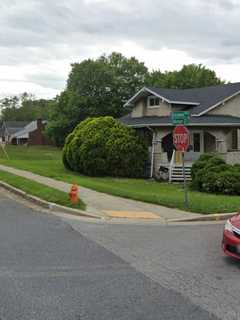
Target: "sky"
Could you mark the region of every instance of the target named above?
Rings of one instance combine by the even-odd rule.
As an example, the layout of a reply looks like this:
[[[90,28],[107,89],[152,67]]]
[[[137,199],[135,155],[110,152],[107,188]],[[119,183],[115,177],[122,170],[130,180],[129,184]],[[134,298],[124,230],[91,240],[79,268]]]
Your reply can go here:
[[[96,58],[104,53],[109,54],[113,51],[120,52],[128,57],[133,56],[144,62],[149,69],[172,70],[178,70],[185,64],[194,63],[203,64],[210,68],[215,70],[218,76],[230,82],[240,82],[240,38],[238,33],[240,29],[240,0],[97,0],[1,0],[0,5],[0,96],[19,94],[23,92],[33,93],[36,97],[51,98],[57,95],[65,88],[68,75],[71,69],[71,63],[80,62],[87,58]]]

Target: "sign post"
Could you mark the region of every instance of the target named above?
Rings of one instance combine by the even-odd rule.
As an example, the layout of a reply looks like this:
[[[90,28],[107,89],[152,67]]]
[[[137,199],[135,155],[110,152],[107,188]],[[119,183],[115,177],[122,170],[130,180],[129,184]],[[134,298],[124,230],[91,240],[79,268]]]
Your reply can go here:
[[[177,150],[178,151],[182,152],[182,166],[184,182],[184,203],[186,208],[190,207],[189,206],[188,196],[187,189],[186,179],[185,164],[185,153],[187,150],[189,146],[190,141],[190,137],[188,129],[183,125],[182,124],[176,126],[173,132],[173,142]]]

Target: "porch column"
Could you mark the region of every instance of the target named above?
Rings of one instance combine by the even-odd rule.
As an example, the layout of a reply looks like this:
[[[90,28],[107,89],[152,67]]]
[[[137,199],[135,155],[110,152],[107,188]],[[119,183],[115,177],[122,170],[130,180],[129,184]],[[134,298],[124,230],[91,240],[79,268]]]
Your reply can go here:
[[[227,132],[223,130],[216,130],[212,129],[207,131],[209,132],[209,133],[215,136],[216,142],[216,151],[219,153],[227,153]]]
[[[240,129],[237,129],[237,133],[238,145],[238,150],[240,150]]]

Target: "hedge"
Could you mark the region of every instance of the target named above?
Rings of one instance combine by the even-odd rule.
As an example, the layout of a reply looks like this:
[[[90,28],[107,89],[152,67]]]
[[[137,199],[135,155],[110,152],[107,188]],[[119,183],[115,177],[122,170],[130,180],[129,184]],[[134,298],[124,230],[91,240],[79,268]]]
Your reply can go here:
[[[204,154],[193,164],[192,169],[192,187],[197,190],[206,192],[215,193],[234,195],[240,195],[240,165],[235,165],[233,166],[228,164],[221,158],[213,154]]]
[[[133,177],[144,177],[144,170],[148,155],[147,147],[143,139],[138,136],[134,130],[125,126],[118,121],[111,117],[100,117],[98,118],[89,118],[81,122],[67,138],[65,144],[63,151],[63,162],[66,168],[86,175],[95,176]]]

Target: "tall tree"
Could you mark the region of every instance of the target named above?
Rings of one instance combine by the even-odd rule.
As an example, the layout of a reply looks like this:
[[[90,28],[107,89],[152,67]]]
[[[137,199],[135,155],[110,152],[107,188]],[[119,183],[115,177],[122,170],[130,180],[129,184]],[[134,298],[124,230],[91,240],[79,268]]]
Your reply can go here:
[[[2,98],[0,101],[1,115],[1,119],[7,121],[31,121],[40,118],[44,119],[48,119],[49,110],[51,105],[51,100],[40,99],[36,99],[32,94],[24,93],[20,95]]]
[[[184,65],[181,70],[177,71],[167,71],[163,73],[160,71],[154,71],[149,74],[147,78],[146,83],[148,85],[159,87],[168,88],[177,88],[182,89],[202,87],[221,84],[225,82],[216,76],[215,71],[209,69],[202,65],[191,64],[189,65]]]
[[[113,53],[108,56],[102,56],[95,60],[89,59],[79,63],[74,63],[67,82],[67,87],[57,98],[52,110],[50,118],[50,122],[48,128],[48,134],[59,145],[63,144],[66,136],[78,123],[87,117],[102,116],[109,115],[118,118],[129,111],[122,108],[125,101],[144,85],[145,79],[148,71],[144,64],[133,58],[128,59],[119,53]]]

